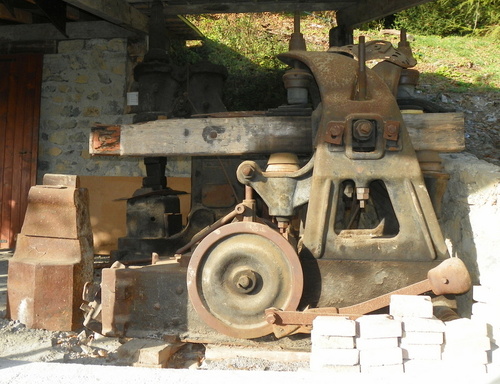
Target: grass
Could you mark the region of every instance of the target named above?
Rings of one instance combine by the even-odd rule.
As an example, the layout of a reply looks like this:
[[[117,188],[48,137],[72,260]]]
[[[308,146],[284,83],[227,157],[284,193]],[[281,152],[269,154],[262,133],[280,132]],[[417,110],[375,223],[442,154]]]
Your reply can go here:
[[[226,84],[226,104],[230,110],[247,109],[262,109],[279,106],[283,99],[284,91],[281,82],[281,76],[287,67],[276,59],[276,55],[288,50],[288,41],[293,29],[293,14],[255,14],[233,14],[189,16],[190,21],[197,26],[207,38],[203,45],[191,47],[194,54],[191,60],[205,59],[227,66],[230,75]],[[421,72],[420,84],[423,92],[498,92],[500,88],[500,63],[498,59],[500,40],[493,37],[468,37],[410,36],[414,55],[419,63],[415,68]],[[328,33],[333,24],[330,17],[316,14],[309,14],[302,18],[301,30],[306,40],[308,51],[325,51],[328,47]],[[355,31],[355,41],[361,33],[369,40],[379,39],[391,41],[396,46],[398,38],[392,35],[384,35],[379,31]]]

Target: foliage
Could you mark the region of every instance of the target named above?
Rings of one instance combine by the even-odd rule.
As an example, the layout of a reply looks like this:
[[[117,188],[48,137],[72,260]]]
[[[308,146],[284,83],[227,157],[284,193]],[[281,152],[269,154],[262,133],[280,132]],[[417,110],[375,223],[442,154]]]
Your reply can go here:
[[[432,1],[396,14],[394,23],[397,28],[404,28],[413,33],[428,35],[448,36],[452,35],[483,34],[493,30],[500,24],[500,2],[497,0],[439,0]]]

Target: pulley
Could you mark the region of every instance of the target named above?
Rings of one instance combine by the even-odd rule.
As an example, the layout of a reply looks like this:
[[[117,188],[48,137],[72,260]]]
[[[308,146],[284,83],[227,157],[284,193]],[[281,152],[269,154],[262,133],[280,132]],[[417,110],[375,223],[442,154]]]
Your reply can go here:
[[[288,310],[296,310],[302,294],[303,278],[301,266],[295,249],[284,237],[274,230],[263,224],[252,222],[238,222],[226,225],[213,232],[201,241],[193,253],[188,267],[187,282],[189,297],[196,311],[203,321],[217,331],[236,338],[256,338],[272,333],[272,326],[266,321],[264,310],[272,307]]]

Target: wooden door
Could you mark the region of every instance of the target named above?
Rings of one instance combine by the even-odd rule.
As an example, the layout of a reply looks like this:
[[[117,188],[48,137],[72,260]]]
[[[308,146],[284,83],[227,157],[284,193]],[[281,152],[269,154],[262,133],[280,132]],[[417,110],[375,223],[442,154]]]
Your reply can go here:
[[[30,187],[36,184],[36,173],[37,163],[42,65],[43,55],[33,55],[22,54],[18,55],[0,55],[0,248],[14,248],[16,235],[21,229],[27,205],[27,198]]]

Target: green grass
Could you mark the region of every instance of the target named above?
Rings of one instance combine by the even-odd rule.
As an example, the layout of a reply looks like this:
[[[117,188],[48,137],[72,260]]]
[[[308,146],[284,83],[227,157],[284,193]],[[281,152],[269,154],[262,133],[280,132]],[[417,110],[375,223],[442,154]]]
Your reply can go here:
[[[226,104],[230,110],[253,109],[262,109],[279,106],[283,102],[284,92],[281,77],[287,67],[275,58],[280,53],[288,50],[288,41],[293,29],[293,14],[234,14],[189,16],[190,21],[200,29],[207,39],[203,45],[192,47],[193,54],[189,60],[194,61],[204,59],[227,66],[230,75],[226,84]],[[416,68],[421,74],[420,81],[422,92],[498,92],[500,88],[500,63],[498,59],[500,41],[493,36],[487,37],[466,37],[410,36],[414,55],[419,63]],[[330,18],[315,14],[303,16],[301,30],[306,40],[308,51],[325,51],[328,47],[328,33],[332,25]],[[378,31],[355,31],[355,41],[361,33],[369,40],[379,39],[391,41],[396,46],[398,38],[392,35],[383,35]]]

